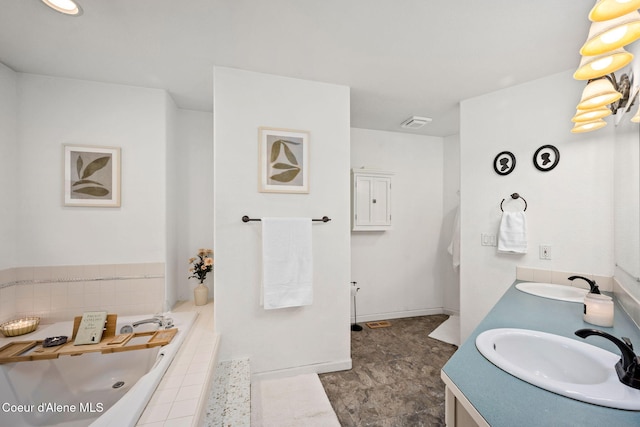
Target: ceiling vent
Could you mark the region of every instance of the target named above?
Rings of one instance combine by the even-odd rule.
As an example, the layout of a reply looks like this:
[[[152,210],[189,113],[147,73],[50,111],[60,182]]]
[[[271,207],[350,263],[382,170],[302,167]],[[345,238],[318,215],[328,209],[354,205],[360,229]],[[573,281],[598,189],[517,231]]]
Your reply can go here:
[[[407,129],[417,129],[422,127],[426,124],[431,122],[432,120],[431,118],[415,116],[413,116],[408,119],[403,122],[402,121],[401,127]]]

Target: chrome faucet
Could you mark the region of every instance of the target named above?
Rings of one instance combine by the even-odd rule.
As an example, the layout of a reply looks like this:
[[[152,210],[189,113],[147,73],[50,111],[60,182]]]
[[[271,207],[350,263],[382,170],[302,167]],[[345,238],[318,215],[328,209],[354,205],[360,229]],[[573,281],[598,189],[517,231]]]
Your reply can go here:
[[[597,283],[594,281],[582,276],[570,276],[572,277],[568,277],[568,280],[580,279],[584,280],[589,284],[590,288],[590,293],[596,294],[600,294],[600,292]]]
[[[144,324],[153,323],[157,324],[159,328],[163,328],[168,329],[173,327],[174,323],[172,317],[166,317],[162,315],[157,315],[152,318],[140,320],[132,323],[133,324],[127,324],[121,327],[120,334],[133,333],[134,328]]]
[[[154,323],[158,325],[159,327],[163,327],[164,320],[164,316],[154,316],[153,318],[145,319],[135,322],[131,323],[134,328],[143,324]]]
[[[585,338],[592,335],[597,335],[607,339],[614,343],[621,350],[621,359],[616,363],[615,368],[620,381],[624,384],[633,388],[640,389],[640,358],[636,356],[633,350],[633,346],[629,338],[623,337],[621,340],[603,331],[595,329],[580,329],[574,333],[581,338]]]

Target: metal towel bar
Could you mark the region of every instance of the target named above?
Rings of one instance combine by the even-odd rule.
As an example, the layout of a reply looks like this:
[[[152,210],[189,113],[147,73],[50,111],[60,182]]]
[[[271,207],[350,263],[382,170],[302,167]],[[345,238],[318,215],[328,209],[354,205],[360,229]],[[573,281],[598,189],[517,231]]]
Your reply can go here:
[[[250,217],[246,215],[242,217],[242,221],[246,223],[252,221],[261,221],[261,219],[257,218],[250,218]],[[322,218],[316,219],[312,219],[312,221],[317,221],[326,222],[324,223],[331,221],[330,217],[324,216]]]

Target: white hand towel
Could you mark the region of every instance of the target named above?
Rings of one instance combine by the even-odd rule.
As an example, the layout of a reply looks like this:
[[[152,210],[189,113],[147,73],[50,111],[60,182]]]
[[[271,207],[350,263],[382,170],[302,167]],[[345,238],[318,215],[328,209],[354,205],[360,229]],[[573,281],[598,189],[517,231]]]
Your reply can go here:
[[[312,280],[313,273],[312,260],[311,218],[262,218],[263,305],[265,309],[273,309],[308,305],[312,304],[313,297]]]
[[[526,220],[526,216],[524,211],[518,212],[503,212],[498,237],[498,251],[508,253],[527,253],[527,243]]]

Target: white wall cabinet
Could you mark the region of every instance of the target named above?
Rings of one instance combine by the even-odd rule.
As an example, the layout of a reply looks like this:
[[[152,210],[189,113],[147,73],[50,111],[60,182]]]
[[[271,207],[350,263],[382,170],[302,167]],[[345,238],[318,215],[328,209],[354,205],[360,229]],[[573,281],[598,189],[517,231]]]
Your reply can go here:
[[[352,219],[352,231],[383,231],[391,228],[391,196],[392,184],[391,182],[393,173],[384,171],[365,169],[352,169],[351,177]]]

